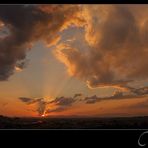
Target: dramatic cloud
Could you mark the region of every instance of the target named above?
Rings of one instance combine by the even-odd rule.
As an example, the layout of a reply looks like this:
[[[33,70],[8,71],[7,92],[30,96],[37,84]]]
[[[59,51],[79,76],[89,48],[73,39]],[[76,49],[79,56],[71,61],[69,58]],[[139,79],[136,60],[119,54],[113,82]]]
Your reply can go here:
[[[136,6],[128,5],[120,6],[122,5],[83,5],[82,8],[83,16],[87,23],[84,28],[84,37],[87,42],[88,46],[87,50],[85,49],[76,48],[72,47],[70,43],[65,44],[61,44],[57,46],[55,54],[59,60],[67,66],[69,74],[81,80],[85,81],[90,88],[100,87],[105,86],[123,87],[129,83],[131,83],[136,80],[146,80],[148,77],[148,67],[147,69],[148,62],[147,57],[148,59],[148,20],[147,16],[148,12],[148,5],[144,6],[141,5],[137,7]]]
[[[50,45],[54,44],[60,39],[59,32],[65,29],[72,24],[78,26],[82,25],[84,21],[80,18],[80,7],[77,5],[0,5],[0,29],[5,27],[6,28],[7,28],[8,32],[6,36],[0,38],[0,81],[5,80],[6,80],[13,74],[15,69],[20,70],[24,68],[25,63],[24,61],[26,56],[26,52],[30,50],[34,43],[40,40],[44,42],[47,46],[52,46]],[[6,30],[6,29],[2,29],[2,30]]]
[[[0,37],[0,81],[8,79],[14,72],[14,70],[20,71],[26,67],[26,54],[37,41],[43,41],[47,46],[56,45],[61,37],[59,33],[71,26],[81,27],[83,30],[82,35],[74,40],[81,43],[85,42],[85,46],[73,47],[73,40],[69,39],[69,42],[59,44],[56,49],[55,56],[67,66],[69,74],[83,81],[85,81],[90,88],[106,86],[112,86],[120,88],[129,83],[131,83],[135,80],[139,80],[148,79],[148,71],[147,67],[148,63],[147,59],[148,57],[148,21],[147,16],[148,12],[147,5],[134,6],[128,5],[52,5],[0,5],[0,30],[6,31],[6,35],[4,37]]]

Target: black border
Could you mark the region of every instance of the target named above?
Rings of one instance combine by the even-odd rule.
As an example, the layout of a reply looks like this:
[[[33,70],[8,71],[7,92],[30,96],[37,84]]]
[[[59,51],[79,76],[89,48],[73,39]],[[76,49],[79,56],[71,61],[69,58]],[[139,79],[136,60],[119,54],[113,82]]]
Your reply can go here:
[[[133,130],[128,129],[130,130],[0,130],[0,143],[1,141],[0,147],[6,147],[7,144],[12,147],[16,147],[17,144],[19,148],[22,147],[27,147],[27,148],[32,146],[33,148],[38,147],[55,147],[59,146],[60,148],[63,147],[84,147],[82,148],[88,147],[92,148],[99,147],[119,147],[117,148],[124,147],[131,147],[133,148],[140,147],[138,144],[138,140],[140,136],[143,132],[148,131],[148,130],[141,130],[137,129]],[[148,1],[146,0],[136,0],[138,1],[132,0],[84,0],[51,0],[31,0],[17,0],[1,0],[1,4],[55,4],[107,4],[146,4]],[[148,139],[148,134],[144,136]]]
[[[115,147],[119,148],[124,147],[124,148],[129,147],[135,148],[137,147],[141,148],[138,144],[138,140],[140,136],[146,130],[55,130],[29,130],[31,131],[25,130],[2,130],[4,131],[0,131],[1,147],[3,143],[4,144],[5,148],[8,143],[12,148],[14,143],[15,144],[19,145],[19,147],[27,147],[27,148],[32,146],[33,148],[37,147],[41,147],[42,148],[46,146],[47,147],[67,147],[69,148],[74,147],[79,147],[86,148],[84,147],[96,148],[94,147],[102,148],[106,148]],[[147,143],[148,145],[148,133],[146,138],[146,134],[142,139],[141,137],[141,143]]]
[[[1,0],[0,3],[1,4],[147,4],[148,2],[147,0],[12,0],[14,1],[10,0]]]

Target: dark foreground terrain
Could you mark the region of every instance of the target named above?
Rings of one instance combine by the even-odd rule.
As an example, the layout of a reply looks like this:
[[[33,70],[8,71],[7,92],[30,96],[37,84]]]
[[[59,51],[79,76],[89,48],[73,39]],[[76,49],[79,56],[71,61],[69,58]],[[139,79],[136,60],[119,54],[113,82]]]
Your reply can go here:
[[[0,116],[0,129],[147,129],[148,127],[148,116],[144,117],[127,117],[101,118],[77,118],[53,118],[49,117],[43,118],[17,118],[19,117],[12,118],[8,117]]]

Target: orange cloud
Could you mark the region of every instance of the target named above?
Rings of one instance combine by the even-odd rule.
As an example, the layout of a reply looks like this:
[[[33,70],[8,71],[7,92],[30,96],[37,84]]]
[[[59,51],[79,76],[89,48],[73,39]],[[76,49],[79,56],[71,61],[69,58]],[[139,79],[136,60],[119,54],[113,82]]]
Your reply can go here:
[[[138,14],[143,16],[143,19],[138,19],[136,15],[141,10],[137,8],[133,9],[134,6],[122,5],[85,5],[82,8],[82,12],[86,22],[83,29],[85,30],[81,40],[83,45],[83,40],[87,41],[87,51],[80,49],[84,47],[74,48],[71,43],[57,46],[55,54],[58,59],[66,65],[68,73],[72,76],[74,76],[79,79],[86,82],[89,87],[92,88],[106,86],[110,86],[119,88],[124,89],[124,85],[134,82],[136,80],[146,80],[148,75],[147,67],[148,63],[147,59],[148,57],[148,44],[147,37],[148,33],[147,24],[147,15],[146,10],[147,6]],[[138,25],[142,22],[146,22],[142,25]],[[138,12],[132,12],[137,9]],[[137,58],[135,61],[135,56]]]

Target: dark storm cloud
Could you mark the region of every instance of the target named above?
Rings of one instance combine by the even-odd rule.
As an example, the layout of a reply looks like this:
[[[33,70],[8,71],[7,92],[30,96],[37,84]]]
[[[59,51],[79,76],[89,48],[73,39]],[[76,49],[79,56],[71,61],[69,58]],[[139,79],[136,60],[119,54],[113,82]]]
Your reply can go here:
[[[70,74],[71,75],[85,81],[90,88],[106,86],[123,87],[123,85],[136,80],[142,80],[148,78],[148,67],[147,69],[148,61],[148,29],[147,25],[148,19],[147,17],[148,15],[147,11],[148,5],[145,7],[139,6],[139,8],[134,9],[134,6],[130,6],[124,5],[125,6],[117,5],[85,6],[87,5],[83,6],[85,19],[87,20],[87,24],[85,27],[85,38],[88,43],[88,50],[84,52],[80,49],[71,47],[70,44],[59,46],[57,46],[57,50],[56,54],[59,59],[66,65]],[[136,15],[139,14],[139,17]]]
[[[5,80],[7,80],[14,72],[15,67],[18,66],[18,68],[24,68],[25,62],[21,62],[25,60],[25,59],[27,51],[29,51],[31,47],[32,47],[34,43],[40,40],[44,42],[45,44],[49,45],[58,40],[59,38],[58,32],[67,27],[70,23],[77,24],[75,23],[80,24],[81,21],[77,15],[79,11],[79,7],[70,5],[69,6],[65,5],[0,5],[0,20],[9,31],[8,35],[4,38],[0,38],[0,81]],[[2,24],[1,27],[3,27]]]
[[[65,63],[68,68],[69,73],[73,76],[85,81],[90,88],[105,86],[111,86],[122,87],[126,83],[136,80],[146,79],[148,75],[148,71],[147,67],[148,63],[147,59],[148,55],[148,20],[147,18],[148,6],[138,6],[123,5],[125,6],[117,5],[91,5],[93,6],[85,5],[81,6],[75,5],[0,5],[0,27],[5,27],[9,30],[8,35],[3,38],[0,38],[0,80],[7,80],[14,72],[15,66],[22,70],[26,65],[26,54],[37,41],[41,40],[47,45],[51,45],[58,41],[60,37],[58,33],[72,24],[83,27],[84,33],[79,41],[86,41],[88,45],[88,50],[85,52],[79,48],[75,49],[70,45],[61,47],[57,54],[60,60]]]

